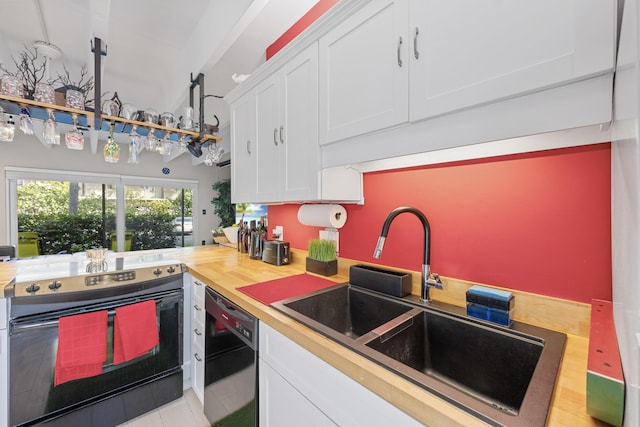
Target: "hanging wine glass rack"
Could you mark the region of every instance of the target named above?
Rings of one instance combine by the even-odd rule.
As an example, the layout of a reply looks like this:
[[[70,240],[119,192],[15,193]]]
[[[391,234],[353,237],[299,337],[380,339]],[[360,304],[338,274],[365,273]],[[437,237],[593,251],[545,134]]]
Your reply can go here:
[[[54,104],[43,103],[38,101],[0,94],[0,105],[7,115],[19,116],[21,109],[25,107],[29,109],[32,119],[47,120],[49,111],[53,111],[57,123],[73,125],[73,115],[77,115],[79,127],[84,130],[93,129],[95,121],[95,115],[93,111],[76,109]],[[168,132],[170,141],[177,142],[182,136],[187,143],[193,139],[201,137],[199,132],[163,126],[158,124],[139,121],[101,114],[100,119],[100,131],[108,132],[111,123],[115,124],[114,132],[129,134],[133,126],[137,126],[137,132],[142,136],[146,136],[152,129],[158,138],[162,139]],[[205,147],[211,142],[217,142],[221,140],[218,135],[204,134],[200,142]]]

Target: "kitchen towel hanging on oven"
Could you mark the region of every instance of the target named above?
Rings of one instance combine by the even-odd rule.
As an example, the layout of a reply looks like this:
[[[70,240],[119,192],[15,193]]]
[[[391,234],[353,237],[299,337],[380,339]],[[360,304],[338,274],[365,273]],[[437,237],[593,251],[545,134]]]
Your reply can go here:
[[[107,335],[107,317],[109,313],[105,310],[59,318],[58,329],[59,338],[56,359],[54,382],[55,386],[72,380],[94,376],[100,374],[106,359]]]
[[[113,363],[116,364],[122,363],[143,355],[159,344],[159,335],[156,317],[156,305],[154,300],[151,300],[115,308],[116,313],[114,323],[114,336]]]

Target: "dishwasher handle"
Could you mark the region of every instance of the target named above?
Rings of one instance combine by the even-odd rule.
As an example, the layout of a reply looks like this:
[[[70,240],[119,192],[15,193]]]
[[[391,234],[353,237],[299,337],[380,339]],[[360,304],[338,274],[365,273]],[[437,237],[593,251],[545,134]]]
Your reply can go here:
[[[258,322],[256,318],[236,305],[209,288],[207,288],[205,298],[205,307],[207,314],[223,324],[227,329],[237,336],[250,347],[255,350],[257,349],[257,342]]]
[[[220,308],[221,312],[225,314],[231,319],[236,319],[249,322],[253,321],[253,316],[246,314],[235,307],[229,304],[225,301],[219,298],[214,298],[215,304]]]

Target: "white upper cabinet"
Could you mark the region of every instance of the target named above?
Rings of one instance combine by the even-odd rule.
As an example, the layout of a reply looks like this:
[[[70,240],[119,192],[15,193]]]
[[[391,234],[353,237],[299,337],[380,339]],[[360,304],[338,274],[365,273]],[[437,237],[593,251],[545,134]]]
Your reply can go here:
[[[252,200],[256,193],[257,169],[255,122],[256,95],[254,89],[234,102],[230,107],[230,134],[232,155],[231,170],[231,194],[232,202],[244,202]]]
[[[523,94],[607,73],[613,71],[616,34],[615,3],[611,0],[473,0],[411,0],[409,13],[410,51],[410,120],[414,121],[489,102]]]
[[[259,81],[255,87],[231,103],[232,177],[232,203],[274,203],[292,201],[360,201],[362,193],[361,173],[347,167],[320,169],[320,148],[318,142],[318,43],[314,42],[276,71]]]
[[[281,181],[285,200],[313,200],[318,198],[319,174],[320,165],[318,139],[318,46],[316,42],[313,45],[284,66],[281,75],[281,98],[283,102],[281,124],[279,131],[279,141],[285,166],[281,170]]]
[[[356,12],[320,39],[319,51],[320,57],[320,144],[326,144],[353,136],[395,125],[407,121],[408,117],[407,95],[408,91],[407,24],[407,1],[374,0]]]
[[[257,140],[254,145],[232,139],[234,176],[243,182],[253,181],[253,191],[234,191],[234,202],[339,201],[361,201],[361,174],[356,170],[362,163],[576,128],[606,124],[612,116],[613,71],[615,62],[618,0],[351,0],[339,2],[225,98],[233,105],[250,91],[255,91]],[[251,159],[244,151],[250,145],[256,149],[257,159]]]
[[[278,133],[282,124],[280,106],[280,74],[278,73],[259,84],[256,91],[256,130],[257,134],[256,149],[257,167],[256,194],[252,201],[274,201],[280,189],[278,185],[281,173],[280,169],[284,164],[284,154],[279,144],[280,137]]]
[[[473,108],[479,110],[491,104],[613,74],[616,38],[616,0],[446,0],[371,0],[328,31],[320,40],[320,143],[323,147],[323,156],[336,150],[331,143],[384,130]],[[542,124],[535,130],[548,131],[607,121],[610,114],[602,114],[602,106],[587,105],[582,112],[570,112],[565,121],[561,116]],[[601,86],[585,85],[584,90],[595,94],[590,101],[603,99]],[[469,121],[461,122],[456,119],[456,127],[467,126],[470,133],[477,133]],[[522,132],[504,131],[503,135],[526,135],[530,128],[521,126]],[[432,128],[447,133],[441,122],[433,122]],[[520,112],[534,104],[520,101]],[[329,166],[336,163],[325,160],[322,165]],[[478,122],[486,121],[484,116],[475,118]]]
[[[318,66],[317,44],[313,44],[303,52],[257,86],[256,126],[257,130],[257,192],[255,201],[268,202],[276,202],[286,200],[301,200],[317,198],[319,161],[318,132]]]

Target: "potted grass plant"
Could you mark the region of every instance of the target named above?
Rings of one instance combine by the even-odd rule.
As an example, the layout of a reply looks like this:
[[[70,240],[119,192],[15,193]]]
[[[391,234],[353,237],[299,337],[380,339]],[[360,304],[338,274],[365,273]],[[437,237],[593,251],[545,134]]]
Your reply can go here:
[[[337,274],[337,267],[336,248],[335,241],[323,239],[313,239],[309,241],[308,248],[308,255],[306,259],[306,271],[326,276],[329,276]]]

